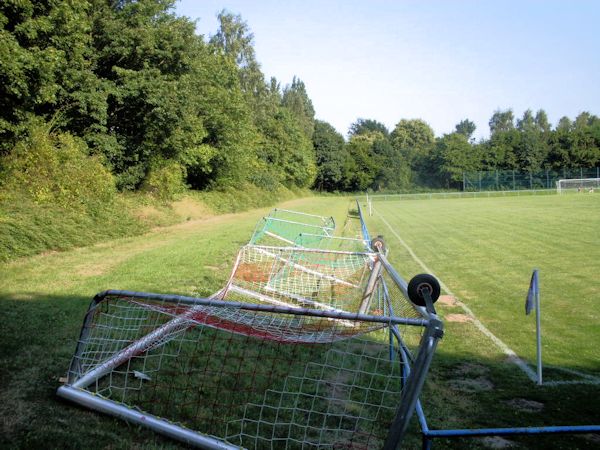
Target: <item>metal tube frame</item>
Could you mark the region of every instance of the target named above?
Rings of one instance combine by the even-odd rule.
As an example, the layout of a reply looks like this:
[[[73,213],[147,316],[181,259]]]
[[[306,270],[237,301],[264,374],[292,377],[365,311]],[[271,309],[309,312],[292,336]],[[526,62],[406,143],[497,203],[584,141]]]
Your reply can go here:
[[[441,336],[441,322],[423,318],[417,319],[377,316],[339,311],[327,311],[258,304],[226,302],[212,298],[200,298],[116,290],[107,290],[95,296],[88,310],[69,373],[68,385],[60,387],[57,392],[59,396],[79,404],[150,428],[157,432],[178,440],[203,448],[216,449],[232,448],[223,442],[177,425],[158,417],[132,409],[82,390],[132,357],[145,351],[161,337],[180,327],[191,326],[193,314],[201,307],[234,307],[245,310],[282,313],[297,315],[311,315],[333,319],[356,320],[381,323],[390,326],[396,339],[400,339],[396,325],[426,326],[426,330],[415,362],[414,371],[419,377],[408,377],[400,400],[401,404],[386,442],[400,443],[406,431],[421,389],[438,340]],[[174,318],[143,338],[133,343],[95,368],[77,379],[76,374],[81,373],[77,366],[95,309],[102,301],[111,296],[136,298],[192,305],[190,312]]]
[[[421,319],[393,317],[391,309],[388,316],[373,316],[362,313],[352,313],[341,311],[329,311],[272,305],[227,302],[214,298],[201,298],[136,292],[132,291],[108,290],[96,295],[88,309],[69,371],[68,384],[59,388],[56,395],[87,407],[150,428],[157,432],[186,443],[209,449],[228,449],[235,448],[218,439],[190,430],[153,415],[141,412],[82,390],[132,357],[145,351],[159,339],[180,327],[190,327],[194,322],[193,315],[204,307],[217,307],[238,308],[244,310],[280,313],[296,315],[308,315],[333,319],[352,320],[383,323],[390,327],[390,343],[393,337],[399,342],[399,351],[403,365],[403,386],[399,407],[385,442],[384,449],[389,450],[395,449],[401,444],[415,409],[422,412],[418,398],[423,385],[438,342],[443,334],[443,325],[436,315],[420,307],[414,307]],[[185,314],[175,317],[144,337],[131,344],[85,374],[81,374],[81,369],[78,365],[89,331],[94,312],[100,303],[111,296],[143,299],[190,305],[190,310]],[[404,345],[397,324],[426,327],[411,371],[408,349]],[[397,273],[382,254],[377,254],[380,262],[408,300],[407,284]],[[371,241],[357,200],[364,240]],[[333,253],[366,253],[329,251]]]
[[[128,408],[113,401],[92,394],[81,389],[66,385],[60,387],[57,391],[57,395],[65,399],[80,405],[127,421],[133,424],[147,427],[161,434],[187,444],[196,446],[200,448],[212,450],[230,450],[239,449],[239,446],[233,446],[212,437],[204,435],[167,421],[159,417],[132,408]]]
[[[325,227],[333,229],[335,228],[335,219],[331,216],[322,216],[308,213],[278,208],[273,209],[275,212],[280,211],[299,215],[318,218],[323,222]]]

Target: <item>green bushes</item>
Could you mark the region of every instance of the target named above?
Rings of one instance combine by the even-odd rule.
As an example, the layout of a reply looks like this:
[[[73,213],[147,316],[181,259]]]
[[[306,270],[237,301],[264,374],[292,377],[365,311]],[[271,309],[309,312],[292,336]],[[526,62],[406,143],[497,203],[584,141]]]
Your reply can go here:
[[[49,125],[36,123],[30,126],[29,135],[17,144],[11,153],[2,160],[2,173],[1,184],[2,196],[8,201],[12,199],[25,199],[37,205],[53,204],[59,207],[77,210],[86,210],[92,214],[112,203],[116,192],[113,177],[97,156],[89,156],[86,144],[80,139],[74,137],[67,133],[51,133]]]
[[[252,184],[247,183],[236,188],[230,187],[212,191],[200,192],[193,193],[193,197],[205,204],[216,213],[229,213],[242,211],[250,209],[269,206],[281,201],[287,200],[302,195],[309,195],[310,191],[295,190],[291,190],[280,185],[277,189],[271,190],[266,190],[259,188]]]
[[[175,199],[177,195],[185,191],[186,187],[183,181],[185,175],[185,171],[181,165],[175,161],[161,160],[151,165],[150,169],[142,185],[142,191],[149,193],[156,198],[162,201],[171,201]]]
[[[185,170],[180,164],[172,160],[156,160],[146,175],[140,193],[117,193],[114,178],[98,156],[90,156],[85,142],[66,133],[52,132],[48,124],[34,123],[29,126],[28,136],[17,144],[12,152],[0,160],[0,262],[48,251],[63,250],[79,246],[84,246],[112,238],[141,234],[154,227],[169,225],[185,219],[169,203],[186,192],[193,200],[204,204],[214,213],[235,212],[268,205],[295,196],[295,192],[278,185],[266,190],[247,183],[208,192],[189,192],[184,184]]]

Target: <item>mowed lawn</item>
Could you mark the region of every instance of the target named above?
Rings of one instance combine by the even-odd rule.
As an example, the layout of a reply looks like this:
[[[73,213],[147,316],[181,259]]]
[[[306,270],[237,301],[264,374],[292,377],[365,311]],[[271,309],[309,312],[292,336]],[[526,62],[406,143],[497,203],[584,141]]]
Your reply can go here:
[[[373,201],[374,215],[369,221],[372,227],[385,236],[392,250],[390,257],[402,274],[408,277],[423,270],[407,253],[387,224],[398,234],[415,253],[448,287],[460,300],[470,307],[481,322],[520,356],[533,363],[535,359],[535,316],[525,316],[524,303],[533,268],[540,269],[544,364],[600,375],[600,195],[523,196],[519,197],[433,200]],[[495,350],[491,341],[476,339],[472,345],[488,345],[490,353]]]
[[[227,278],[239,247],[248,241],[258,219],[269,211],[265,209],[236,214],[217,216],[157,230],[144,236],[117,240],[67,252],[45,254],[0,265],[0,415],[2,419],[1,448],[180,448],[179,444],[148,431],[62,401],[54,395],[69,364],[86,309],[94,293],[108,288],[206,296],[221,287]],[[562,267],[561,274],[576,273],[593,285],[599,267],[592,264],[597,236],[599,198],[532,198],[481,200],[417,201],[374,204],[414,250],[491,329],[520,353],[534,355],[534,319],[523,315],[523,305],[531,268],[541,268],[544,311],[551,311],[548,267]],[[446,334],[439,347],[422,399],[432,428],[581,424],[597,423],[599,387],[590,385],[536,388],[471,326],[445,321]],[[568,296],[556,296],[567,311],[590,328],[586,343],[583,331],[567,321],[567,313],[559,313],[561,337],[546,340],[545,349],[554,363],[598,374],[598,355],[593,346],[598,343],[597,321],[588,317],[598,293],[597,289],[588,295],[586,308]],[[570,242],[552,223],[577,226],[580,252],[588,257],[585,270],[580,270],[581,256],[574,269],[548,257],[549,266],[540,264],[546,257],[517,263],[527,252],[515,244],[530,245],[528,235],[545,243],[541,247],[560,247],[556,235]],[[351,229],[343,221],[350,205],[348,198],[302,198],[279,206],[334,217],[340,231]],[[371,234],[384,234],[391,250],[390,258],[405,279],[422,270],[377,215],[369,219]],[[483,242],[500,236],[495,233],[504,226],[519,230],[534,217],[546,217],[549,209],[561,220],[542,220],[554,238],[545,239],[531,229],[524,238],[511,231],[502,249],[486,251]],[[525,448],[584,449],[597,444],[597,437],[514,438]],[[437,441],[435,448],[470,449],[491,448],[482,440]],[[515,408],[514,400],[535,400],[544,407],[536,412]],[[420,448],[415,420],[406,448]],[[595,214],[595,228],[589,220],[581,220],[573,211]],[[556,342],[569,351],[551,353],[548,342]],[[528,339],[521,345],[513,332],[521,332]],[[492,274],[490,279],[481,282],[480,269]],[[457,309],[439,306],[442,317]],[[547,336],[552,331],[545,317],[544,324]],[[511,217],[491,227],[499,217]],[[507,324],[498,318],[508,313]],[[585,293],[585,282],[578,289]],[[471,221],[471,230],[463,229]],[[482,381],[490,380],[490,389]],[[449,230],[462,228],[458,234]]]
[[[238,214],[221,215],[156,230],[143,236],[116,240],[67,252],[52,252],[0,265],[0,448],[74,448],[181,448],[177,443],[142,429],[62,401],[55,394],[60,378],[66,374],[85,314],[94,294],[107,289],[122,289],[186,295],[207,296],[222,287],[228,277],[240,247],[248,242],[258,220],[271,209],[267,208]],[[330,198],[308,198],[283,203],[280,207],[314,213],[333,215],[339,228],[343,228],[349,205],[348,199]]]

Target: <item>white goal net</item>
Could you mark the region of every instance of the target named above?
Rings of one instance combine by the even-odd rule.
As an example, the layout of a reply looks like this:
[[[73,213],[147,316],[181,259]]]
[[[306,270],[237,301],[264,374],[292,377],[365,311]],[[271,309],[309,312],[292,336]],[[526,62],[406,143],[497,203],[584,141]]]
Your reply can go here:
[[[567,192],[586,192],[590,193],[600,189],[600,178],[584,178],[580,179],[562,179],[557,182],[557,193],[561,194]]]
[[[110,290],[97,294],[88,310],[68,373],[68,382],[57,391],[62,398],[149,428],[180,441],[203,448],[318,449],[396,449],[406,431],[437,344],[442,334],[442,325],[435,314],[409,302],[406,284],[389,264],[385,255],[367,249],[363,240],[289,234],[291,240],[335,249],[294,246],[281,247],[249,244],[241,248],[226,286],[208,298]],[[288,230],[277,225],[274,230],[281,233]]]

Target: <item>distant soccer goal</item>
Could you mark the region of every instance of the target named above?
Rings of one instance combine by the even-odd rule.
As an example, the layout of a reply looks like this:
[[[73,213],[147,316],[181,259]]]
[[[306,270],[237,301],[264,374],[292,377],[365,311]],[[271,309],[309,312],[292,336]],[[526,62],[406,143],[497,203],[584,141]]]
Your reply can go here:
[[[600,189],[600,178],[583,178],[579,179],[562,179],[557,181],[557,193],[559,194],[567,192],[593,192],[596,190]]]

